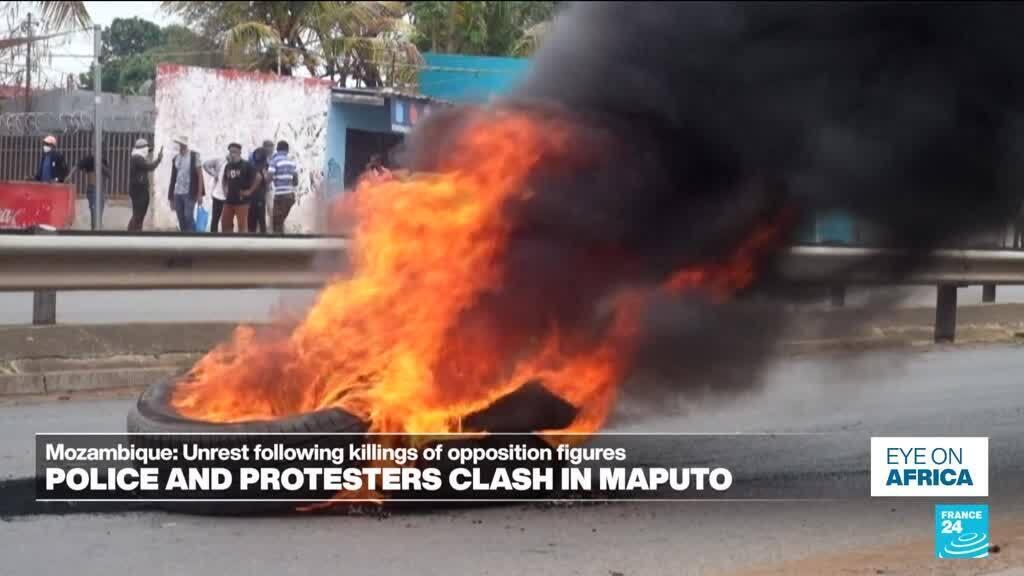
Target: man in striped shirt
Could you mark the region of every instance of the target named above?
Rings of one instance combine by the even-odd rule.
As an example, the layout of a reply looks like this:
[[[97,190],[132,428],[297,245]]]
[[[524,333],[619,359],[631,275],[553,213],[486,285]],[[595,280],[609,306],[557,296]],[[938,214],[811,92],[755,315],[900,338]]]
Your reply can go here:
[[[273,205],[272,228],[274,234],[284,234],[284,223],[295,201],[295,193],[298,182],[298,168],[296,162],[289,157],[289,144],[282,140],[277,143],[276,152],[270,159],[267,170],[273,186]]]

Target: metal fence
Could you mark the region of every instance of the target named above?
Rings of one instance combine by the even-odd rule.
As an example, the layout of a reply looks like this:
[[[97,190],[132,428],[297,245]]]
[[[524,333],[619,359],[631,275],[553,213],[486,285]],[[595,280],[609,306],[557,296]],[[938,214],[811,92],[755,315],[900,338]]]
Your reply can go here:
[[[7,134],[0,130],[0,180],[31,180],[35,175],[41,154],[41,139],[46,133],[38,132],[19,135]],[[111,168],[111,182],[105,183],[104,192],[106,198],[127,196],[130,158],[130,154],[135,140],[141,137],[152,142],[153,134],[149,132],[104,132],[103,137],[103,157]],[[93,153],[93,133],[91,129],[52,133],[58,140],[58,148],[63,152],[70,168],[74,167],[82,158]],[[86,177],[76,177],[75,182],[78,194],[84,196],[86,187]]]

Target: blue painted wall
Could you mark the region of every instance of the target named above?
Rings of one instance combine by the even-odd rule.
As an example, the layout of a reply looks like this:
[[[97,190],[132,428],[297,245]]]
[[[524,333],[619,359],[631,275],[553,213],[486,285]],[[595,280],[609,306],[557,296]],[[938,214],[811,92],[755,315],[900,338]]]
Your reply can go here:
[[[423,54],[427,67],[419,73],[419,91],[426,96],[459,103],[476,102],[485,102],[490,98],[510,90],[524,75],[529,65],[529,59],[430,53]]]
[[[341,192],[340,186],[335,185],[333,181],[332,160],[338,165],[333,170],[340,170],[339,178],[343,177],[345,165],[346,143],[346,133],[349,128],[374,132],[390,132],[390,106],[374,106],[359,104],[332,102],[328,113],[327,154],[327,164],[324,168],[324,172],[332,182],[327,191],[328,196]]]

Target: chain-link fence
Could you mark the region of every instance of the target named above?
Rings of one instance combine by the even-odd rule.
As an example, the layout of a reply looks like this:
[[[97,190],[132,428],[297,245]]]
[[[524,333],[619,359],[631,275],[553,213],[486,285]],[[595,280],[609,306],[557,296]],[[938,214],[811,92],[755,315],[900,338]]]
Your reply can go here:
[[[17,114],[0,114],[0,180],[29,180],[34,179],[42,153],[41,140],[45,135],[52,134],[58,139],[58,149],[62,151],[70,169],[74,167],[78,161],[94,152],[93,122],[90,114],[21,113]],[[104,129],[102,145],[103,157],[111,169],[111,181],[105,184],[104,191],[107,198],[127,196],[130,156],[135,141],[140,137],[152,141],[153,131],[116,131]],[[79,195],[85,195],[86,179],[76,177],[75,184]],[[138,119],[132,117],[131,121],[137,124]],[[105,128],[109,119],[104,119]]]

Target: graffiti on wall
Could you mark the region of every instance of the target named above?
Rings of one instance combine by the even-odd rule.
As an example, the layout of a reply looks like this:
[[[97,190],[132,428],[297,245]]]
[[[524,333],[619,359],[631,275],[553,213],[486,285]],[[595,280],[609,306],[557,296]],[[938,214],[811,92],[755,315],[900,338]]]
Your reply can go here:
[[[187,137],[192,150],[197,151],[203,161],[218,156],[226,156],[228,143],[237,142],[242,145],[244,158],[265,140],[290,142],[290,153],[300,168],[300,180],[295,205],[286,223],[286,232],[309,233],[318,231],[321,218],[319,211],[324,185],[327,116],[330,99],[330,83],[312,79],[303,79],[245,72],[164,65],[158,68],[155,94],[156,112],[154,141],[156,148],[166,147],[165,156],[170,159],[176,146],[172,139],[181,136]],[[166,198],[170,180],[170,162],[163,162],[154,175],[155,203],[154,224],[157,229],[177,229],[177,220]],[[203,202],[211,210],[213,180],[207,177],[207,196]]]

